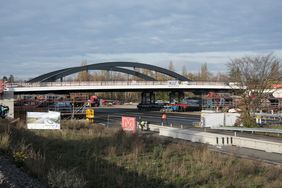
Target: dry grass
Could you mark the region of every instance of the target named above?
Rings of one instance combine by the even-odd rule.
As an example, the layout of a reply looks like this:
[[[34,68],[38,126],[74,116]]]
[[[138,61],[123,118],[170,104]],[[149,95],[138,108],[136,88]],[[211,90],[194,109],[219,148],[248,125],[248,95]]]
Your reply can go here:
[[[78,175],[75,168],[68,171],[64,170],[51,168],[49,171],[48,176],[47,174],[48,182],[49,186],[54,187],[65,187],[80,188],[85,186],[86,184],[86,182],[83,177]]]
[[[9,122],[6,120],[0,120],[0,150],[6,151],[9,147],[10,141],[10,129]]]
[[[32,175],[38,177],[44,182],[52,187],[168,187],[279,187],[282,183],[282,169],[278,167],[265,165],[257,162],[223,155],[208,151],[205,145],[195,145],[180,141],[176,142],[169,140],[161,140],[155,136],[133,135],[127,134],[120,130],[108,129],[104,127],[91,125],[81,125],[80,121],[76,127],[76,122],[71,122],[69,128],[66,121],[63,130],[55,131],[29,131],[22,128],[16,127],[10,129],[10,133],[5,132],[5,128],[0,128],[0,134],[8,136],[8,141],[3,141],[7,152],[15,155],[17,153],[22,155],[21,164]]]
[[[0,150],[6,150],[9,148],[9,144],[10,140],[9,142],[10,137],[9,134],[5,133],[3,133],[1,134],[0,132]]]

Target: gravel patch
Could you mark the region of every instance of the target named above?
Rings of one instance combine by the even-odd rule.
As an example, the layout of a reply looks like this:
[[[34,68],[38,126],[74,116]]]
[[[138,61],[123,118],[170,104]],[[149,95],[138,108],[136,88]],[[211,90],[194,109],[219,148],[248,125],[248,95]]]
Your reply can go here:
[[[40,182],[34,179],[29,176],[14,164],[11,163],[7,157],[0,153],[0,187],[7,188],[38,188],[45,187],[40,184]]]

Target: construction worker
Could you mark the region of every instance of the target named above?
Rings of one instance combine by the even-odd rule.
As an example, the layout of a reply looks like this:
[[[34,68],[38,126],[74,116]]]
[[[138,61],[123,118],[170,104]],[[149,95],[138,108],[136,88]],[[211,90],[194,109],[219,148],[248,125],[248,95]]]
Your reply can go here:
[[[143,119],[140,123],[141,131],[143,131],[145,126],[145,121]]]
[[[161,120],[162,118],[162,127],[164,124],[165,121],[167,125],[167,115],[165,111],[162,113]]]

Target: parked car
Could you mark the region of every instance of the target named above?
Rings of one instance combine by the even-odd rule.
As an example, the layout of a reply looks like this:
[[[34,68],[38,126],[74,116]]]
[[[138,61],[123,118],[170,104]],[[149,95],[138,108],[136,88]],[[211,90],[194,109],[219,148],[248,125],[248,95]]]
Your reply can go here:
[[[72,102],[66,101],[59,101],[61,102],[56,102],[52,105],[49,108],[50,111],[56,111],[65,113],[69,113],[72,112],[73,107],[71,103]]]

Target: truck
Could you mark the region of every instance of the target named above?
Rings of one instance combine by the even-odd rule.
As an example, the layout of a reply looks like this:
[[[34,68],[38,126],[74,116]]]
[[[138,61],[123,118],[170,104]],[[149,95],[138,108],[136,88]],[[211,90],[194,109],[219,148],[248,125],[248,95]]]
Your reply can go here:
[[[176,103],[164,105],[162,110],[165,111],[181,112],[188,111],[200,111],[201,109],[201,99],[199,98],[184,98],[180,103]]]
[[[100,105],[100,99],[97,97],[99,96],[93,95],[91,96],[90,97],[89,101],[91,105],[91,107],[99,107]]]

